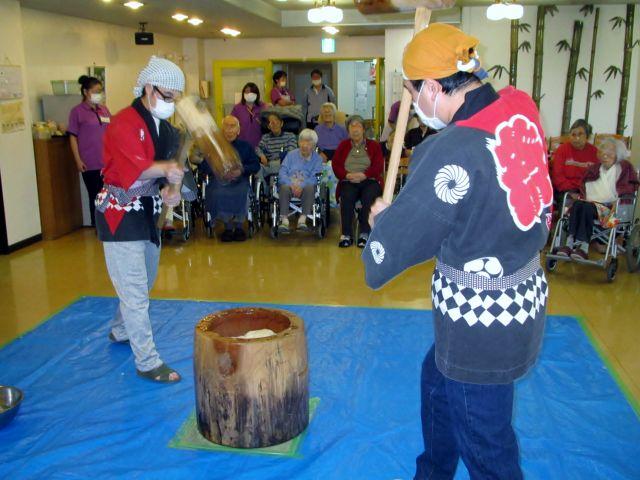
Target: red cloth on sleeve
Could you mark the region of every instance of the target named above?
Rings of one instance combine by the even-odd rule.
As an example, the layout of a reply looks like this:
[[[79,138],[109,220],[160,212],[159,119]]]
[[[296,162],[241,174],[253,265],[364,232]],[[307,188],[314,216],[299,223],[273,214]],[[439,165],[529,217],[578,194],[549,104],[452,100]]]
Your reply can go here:
[[[104,183],[127,189],[139,178],[142,172],[153,165],[155,156],[153,141],[144,121],[132,106],[123,110],[113,117],[110,124],[106,130],[104,140],[103,158],[105,166],[103,170]]]

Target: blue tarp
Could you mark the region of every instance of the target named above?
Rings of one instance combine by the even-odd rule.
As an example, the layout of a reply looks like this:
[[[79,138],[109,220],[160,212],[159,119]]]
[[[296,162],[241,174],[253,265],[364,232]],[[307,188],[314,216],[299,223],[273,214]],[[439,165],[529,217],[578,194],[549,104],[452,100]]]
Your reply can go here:
[[[151,311],[157,345],[165,361],[182,373],[184,381],[172,386],[158,385],[136,378],[130,348],[107,342],[108,322],[118,302],[111,298],[83,298],[28,334],[0,350],[0,384],[18,385],[25,393],[25,400],[15,421],[0,431],[0,478],[41,479],[100,478],[279,479],[411,479],[415,460],[422,447],[419,412],[419,377],[421,361],[432,342],[432,320],[430,311],[281,305],[303,317],[307,326],[312,395],[322,399],[297,459],[179,450],[167,446],[194,407],[192,360],[193,326],[206,314],[238,304],[152,300]],[[528,480],[640,479],[640,422],[574,318],[549,316],[541,360],[532,372],[517,384],[515,422],[521,445],[523,469]],[[456,479],[469,478],[461,463]]]

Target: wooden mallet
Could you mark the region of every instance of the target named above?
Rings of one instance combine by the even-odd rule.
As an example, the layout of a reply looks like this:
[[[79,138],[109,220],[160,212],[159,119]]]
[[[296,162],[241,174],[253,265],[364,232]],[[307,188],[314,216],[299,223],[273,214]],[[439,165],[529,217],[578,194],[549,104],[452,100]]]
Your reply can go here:
[[[378,14],[391,13],[415,9],[414,35],[428,26],[432,10],[450,8],[455,4],[455,0],[354,0],[355,5],[363,14]],[[391,152],[385,183],[383,195],[383,200],[388,203],[392,202],[404,142],[410,107],[412,102],[411,93],[404,88],[401,102]]]

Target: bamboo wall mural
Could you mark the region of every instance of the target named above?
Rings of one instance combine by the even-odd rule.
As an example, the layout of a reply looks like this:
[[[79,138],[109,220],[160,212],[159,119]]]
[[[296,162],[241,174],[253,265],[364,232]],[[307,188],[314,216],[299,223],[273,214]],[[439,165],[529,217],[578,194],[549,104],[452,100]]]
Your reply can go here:
[[[521,23],[517,20],[514,20],[511,27],[512,31],[511,46],[510,84],[515,87],[517,83],[517,70],[518,56],[520,51],[530,52],[531,48],[531,43],[526,40],[520,43],[519,42],[519,34],[523,32],[529,33],[531,26],[527,23]],[[514,29],[515,31],[515,39],[514,36]]]
[[[580,49],[581,40],[583,25],[582,21],[575,21],[574,24],[572,42],[570,46],[567,40],[561,40],[556,45],[558,52],[565,51],[570,51],[569,63],[565,88],[561,129],[563,135],[569,132],[571,117],[575,79],[578,73],[577,66]],[[585,75],[584,70],[581,70],[581,76]]]
[[[623,25],[625,26],[624,49],[623,64],[621,69],[613,65],[609,66],[605,71],[607,82],[611,77],[615,78],[620,73],[622,78],[619,100],[616,133],[623,136],[626,128],[626,112],[630,79],[631,61],[633,49],[640,41],[633,41],[633,32],[635,8],[635,4],[628,4],[626,7],[626,18],[618,17],[611,18],[612,30],[615,30]]]
[[[588,123],[590,112],[590,106],[592,98],[598,99],[602,97],[604,93],[602,90],[592,91],[595,58],[600,10],[599,8],[595,8],[595,14],[593,5],[585,5],[580,10],[584,15],[585,17],[590,14],[594,14],[594,19],[592,37],[592,43],[590,57],[590,65],[588,70],[587,91],[585,110],[584,118]]]
[[[545,18],[547,13],[552,16],[559,11],[558,10],[557,6],[539,6],[537,9],[537,14],[535,38],[534,70],[533,79],[532,97],[538,108],[540,108],[540,101],[543,95],[541,93],[543,58],[544,40]]]

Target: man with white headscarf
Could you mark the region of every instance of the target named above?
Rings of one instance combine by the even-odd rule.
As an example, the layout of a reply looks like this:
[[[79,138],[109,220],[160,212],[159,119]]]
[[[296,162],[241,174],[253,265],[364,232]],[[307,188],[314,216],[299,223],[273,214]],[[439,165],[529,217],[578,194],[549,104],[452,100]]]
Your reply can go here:
[[[156,382],[171,383],[180,381],[180,375],[162,361],[155,347],[149,316],[149,292],[155,281],[160,253],[159,231],[156,226],[163,201],[170,207],[179,204],[180,194],[172,194],[166,183],[180,184],[184,173],[173,159],[177,153],[179,138],[177,131],[167,120],[174,112],[175,101],[184,90],[185,80],[182,70],[171,61],[153,56],[146,67],[140,72],[134,92],[136,98],[132,104],[113,117],[104,137],[104,187],[96,198],[96,222],[98,237],[103,243],[108,272],[120,301],[118,309],[112,322],[109,338],[114,343],[130,344],[135,358],[136,369],[139,376]]]

